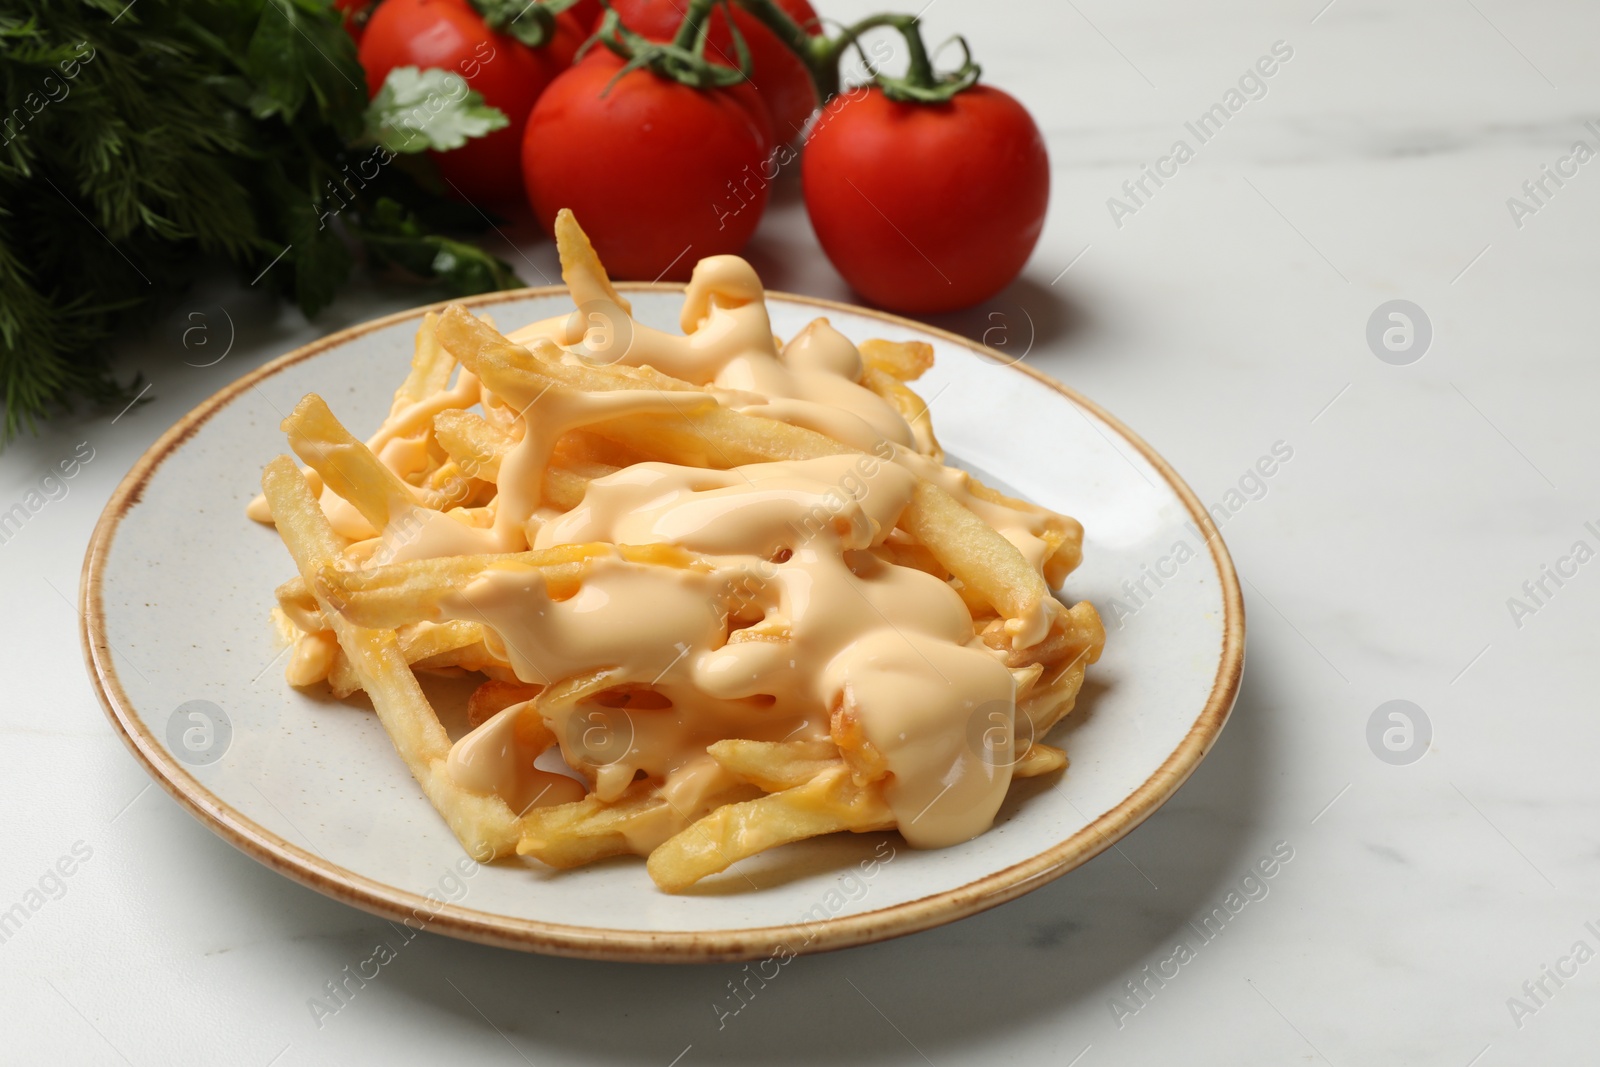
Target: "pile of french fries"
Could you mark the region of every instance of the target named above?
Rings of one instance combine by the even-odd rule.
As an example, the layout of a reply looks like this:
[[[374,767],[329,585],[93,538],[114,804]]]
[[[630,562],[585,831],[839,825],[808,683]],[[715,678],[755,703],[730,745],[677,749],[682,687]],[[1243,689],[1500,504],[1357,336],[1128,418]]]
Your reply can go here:
[[[819,432],[732,403],[722,391],[621,360],[602,361],[546,339],[517,345],[459,305],[423,319],[409,373],[395,394],[391,416],[370,440],[357,440],[313,393],[282,422],[292,453],[267,464],[255,516],[273,521],[299,572],[278,589],[274,617],[295,650],[287,674],[292,685],[327,685],[339,698],[364,691],[402,760],[465,848],[480,861],[522,854],[565,869],[617,854],[643,853],[655,884],[675,893],[766,849],[827,833],[895,830],[897,822],[885,795],[893,776],[848,699],[817,710],[823,730],[799,738],[711,737],[697,756],[714,770],[708,785],[684,795],[628,757],[597,761],[568,728],[576,709],[628,707],[642,717],[667,704],[649,676],[606,663],[570,677],[519,676],[514,652],[487,619],[444,618],[440,605],[486,575],[516,570],[554,602],[576,596],[599,567],[717,571],[719,559],[670,544],[567,544],[533,549],[534,527],[583,505],[591,484],[647,462],[720,470],[853,454],[860,450]],[[1080,560],[1081,529],[1075,521],[1001,494],[945,467],[926,406],[908,385],[932,364],[931,347],[913,342],[865,341],[859,384],[884,399],[908,424],[915,446],[884,446],[882,454],[916,472],[915,488],[893,530],[882,530],[870,550],[891,566],[914,568],[947,583],[971,614],[971,644],[1005,665],[1015,680],[1015,704],[1001,717],[1013,779],[1064,769],[1067,756],[1041,740],[1070,709],[1105,637],[1092,605],[1064,606],[1050,592]],[[541,510],[497,552],[393,559],[407,533],[444,519],[481,532],[493,529],[502,501],[502,464],[553,403],[644,390],[658,391],[664,402],[653,409],[591,420],[558,436],[535,476]],[[473,728],[507,715],[524,758],[556,750],[570,771],[565,786],[529,799],[484,789],[452,768],[452,739],[418,682],[418,671],[482,676],[466,712]],[[565,212],[557,226],[563,274],[576,298],[595,293],[628,312],[575,221]],[[784,629],[750,615],[746,593],[728,586],[719,641],[786,641]],[[1031,560],[983,515],[1019,516],[1038,535]]]

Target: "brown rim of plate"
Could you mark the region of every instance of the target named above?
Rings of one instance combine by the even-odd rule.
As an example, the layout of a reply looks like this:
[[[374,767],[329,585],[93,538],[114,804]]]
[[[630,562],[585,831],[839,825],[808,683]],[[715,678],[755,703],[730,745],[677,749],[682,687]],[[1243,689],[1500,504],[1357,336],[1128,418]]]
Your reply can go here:
[[[711,962],[759,959],[781,952],[804,954],[870,943],[927,929],[995,907],[1041,886],[1108,849],[1169,799],[1209,751],[1232,709],[1240,684],[1244,653],[1244,602],[1232,560],[1206,508],[1166,461],[1113,415],[1054,379],[958,335],[898,316],[828,300],[772,291],[770,297],[863,316],[930,334],[1033,377],[1113,427],[1161,474],[1205,534],[1223,587],[1225,614],[1222,653],[1211,693],[1185,737],[1158,769],[1129,796],[1070,837],[1026,860],[953,889],[861,914],[806,923],[735,930],[662,932],[584,927],[508,917],[430,900],[344,869],[285,840],[233,809],[189,775],[135,713],[118,677],[104,635],[101,583],[107,554],[119,524],[162,462],[216,413],[261,380],[369,332],[457,303],[478,307],[534,297],[565,295],[565,286],[546,286],[492,293],[420,307],[350,327],[281,356],[219,390],[157,439],[118,485],[96,525],[85,556],[80,585],[80,632],[90,678],[112,724],[146,769],[183,807],[225,840],[272,869],[323,894],[385,918],[410,922],[414,927],[490,945],[571,957],[640,962]],[[632,291],[683,291],[675,283],[619,283],[617,289]]]

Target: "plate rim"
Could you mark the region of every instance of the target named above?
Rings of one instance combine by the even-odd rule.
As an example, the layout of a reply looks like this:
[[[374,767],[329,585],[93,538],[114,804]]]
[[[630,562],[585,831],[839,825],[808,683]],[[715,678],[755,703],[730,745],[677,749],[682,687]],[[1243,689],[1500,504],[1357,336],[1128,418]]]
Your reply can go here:
[[[105,634],[101,584],[106,560],[120,522],[140,500],[144,488],[162,463],[219,411],[262,380],[366,334],[453,304],[476,307],[568,294],[566,285],[549,285],[494,292],[424,305],[349,326],[277,357],[228,384],[194,407],[151,444],[115,488],[91,534],[80,575],[79,633],[90,682],[113,727],[147,773],[203,825],[263,865],[326,896],[387,919],[415,921],[420,912],[430,916],[422,929],[479,943],[558,956],[630,962],[727,962],[767,958],[782,950],[804,955],[871,943],[932,928],[1006,903],[1080,866],[1127,835],[1173,796],[1210,750],[1233,709],[1241,681],[1245,646],[1244,600],[1232,559],[1207,509],[1169,463],[1135,432],[1099,405],[1046,374],[955,333],[894,314],[832,300],[768,289],[768,297],[863,316],[936,337],[1033,378],[1102,420],[1135,448],[1175,492],[1206,537],[1222,587],[1224,615],[1221,656],[1208,698],[1182,739],[1152,774],[1118,804],[1070,836],[1021,861],[954,888],[858,914],[805,923],[726,930],[655,931],[583,926],[514,917],[435,901],[357,873],[294,845],[236,810],[183,769],[143,722],[120,683]],[[682,283],[622,282],[615,287],[623,292],[683,292]]]

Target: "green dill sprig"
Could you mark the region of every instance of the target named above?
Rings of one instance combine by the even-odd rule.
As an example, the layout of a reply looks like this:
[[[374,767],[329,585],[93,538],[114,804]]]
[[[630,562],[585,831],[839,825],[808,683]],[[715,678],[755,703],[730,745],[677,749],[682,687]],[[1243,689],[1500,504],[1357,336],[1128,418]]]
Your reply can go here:
[[[0,385],[5,411],[0,441],[75,400],[109,403],[128,393],[111,375],[107,344],[126,315],[186,284],[197,261],[213,256],[232,261],[247,281],[257,277],[312,316],[331,302],[362,254],[375,267],[395,266],[461,294],[522,284],[508,265],[473,245],[444,234],[482,226],[476,210],[446,200],[413,152],[450,148],[505,124],[456,74],[396,70],[372,104],[353,44],[325,0],[16,0],[0,16]]]

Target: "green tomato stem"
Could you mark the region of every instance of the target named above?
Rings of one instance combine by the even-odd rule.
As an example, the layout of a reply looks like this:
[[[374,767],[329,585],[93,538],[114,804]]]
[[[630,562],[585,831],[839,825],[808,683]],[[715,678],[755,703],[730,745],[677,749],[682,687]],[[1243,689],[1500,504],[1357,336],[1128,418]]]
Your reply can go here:
[[[916,15],[890,14],[874,15],[842,28],[836,37],[809,33],[773,0],[731,0],[773,32],[803,62],[824,105],[841,91],[840,63],[846,51],[872,29],[891,28],[901,35],[907,48],[908,64],[906,73],[900,79],[877,75],[874,80],[892,99],[931,103],[944,102],[976,82],[982,70],[973,62],[965,41],[957,38],[964,52],[963,66],[945,77],[937,74],[922,36],[920,21]]]
[[[705,24],[718,0],[690,0],[684,17],[672,41],[674,47],[687,51],[702,52],[704,46]]]

